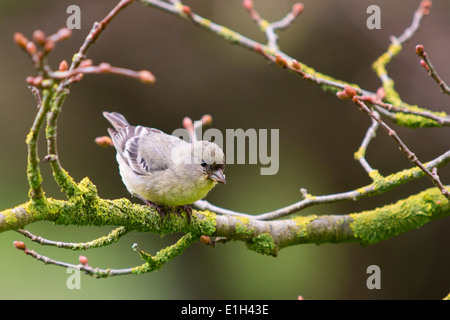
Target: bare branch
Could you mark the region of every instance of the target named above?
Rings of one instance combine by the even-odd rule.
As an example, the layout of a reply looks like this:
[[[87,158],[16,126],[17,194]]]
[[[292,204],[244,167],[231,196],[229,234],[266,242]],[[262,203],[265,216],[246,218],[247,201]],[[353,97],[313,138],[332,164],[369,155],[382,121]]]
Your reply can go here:
[[[392,129],[366,105],[356,94],[353,98],[353,102],[359,106],[361,110],[368,114],[371,118],[378,122],[381,127],[386,130],[389,134],[399,146],[400,150],[403,151],[410,161],[422,170],[433,182],[439,189],[446,198],[450,199],[450,193],[447,189],[441,182],[438,175],[433,173],[424,165],[420,161],[417,157],[404,143],[396,133],[393,129]]]
[[[449,94],[450,96],[450,88],[440,77],[433,66],[430,59],[429,59],[428,55],[425,51],[423,45],[417,45],[416,48],[416,53],[423,59],[420,61],[422,66],[428,71],[428,73],[433,80],[438,84],[442,93]]]
[[[76,250],[85,250],[98,247],[102,247],[113,243],[118,241],[120,238],[128,233],[127,229],[123,227],[118,227],[112,231],[106,236],[101,237],[92,241],[87,242],[83,243],[76,243],[56,241],[49,240],[44,238],[40,236],[37,236],[26,230],[21,229],[15,230],[35,242],[39,243],[41,245],[56,246],[54,247]]]

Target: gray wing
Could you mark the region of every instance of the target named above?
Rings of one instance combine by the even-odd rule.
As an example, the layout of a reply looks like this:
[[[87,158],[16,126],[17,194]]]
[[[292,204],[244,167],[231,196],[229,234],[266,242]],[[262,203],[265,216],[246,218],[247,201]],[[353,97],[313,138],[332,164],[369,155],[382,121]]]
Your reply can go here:
[[[176,144],[185,142],[176,137],[167,134],[157,129],[140,126],[129,126],[117,131],[108,129],[117,152],[136,174],[141,175],[146,175],[153,172],[167,170],[172,163],[171,156],[171,151]]]

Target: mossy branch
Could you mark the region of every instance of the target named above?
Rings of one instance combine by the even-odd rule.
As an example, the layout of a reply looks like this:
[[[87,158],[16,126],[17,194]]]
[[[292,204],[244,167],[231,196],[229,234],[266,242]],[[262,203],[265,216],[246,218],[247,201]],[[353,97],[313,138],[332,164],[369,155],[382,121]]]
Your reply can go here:
[[[14,208],[0,212],[0,232],[22,228],[37,221],[53,221],[56,225],[99,226],[123,226],[127,231],[148,232],[161,235],[183,232],[191,235],[192,239],[197,239],[203,235],[222,237],[245,242],[250,250],[265,254],[276,255],[280,249],[294,245],[308,243],[343,243],[352,242],[364,244],[374,244],[423,225],[430,221],[450,215],[449,201],[435,188],[429,189],[393,204],[368,211],[344,215],[316,215],[295,217],[291,219],[264,221],[240,217],[217,215],[208,211],[194,211],[192,220],[190,224],[185,216],[171,215],[163,220],[154,208],[135,204],[126,199],[106,200],[97,196],[95,187],[86,177],[80,184],[81,194],[69,200],[58,200],[47,198],[45,204],[38,206],[31,201]],[[83,245],[71,249],[86,249]]]

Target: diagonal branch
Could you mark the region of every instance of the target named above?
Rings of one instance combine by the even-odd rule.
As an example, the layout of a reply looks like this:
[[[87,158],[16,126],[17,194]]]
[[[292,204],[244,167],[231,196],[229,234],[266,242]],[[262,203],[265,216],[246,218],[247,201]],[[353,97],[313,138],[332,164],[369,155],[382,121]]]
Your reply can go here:
[[[420,61],[422,66],[428,71],[428,73],[433,80],[437,83],[440,88],[441,92],[450,95],[450,88],[441,78],[436,71],[429,58],[427,53],[425,51],[423,45],[417,45],[416,48],[416,53],[423,59]]]
[[[359,97],[355,95],[352,99],[354,103],[358,105],[360,109],[370,116],[373,120],[377,121],[380,126],[387,131],[387,132],[393,139],[398,145],[401,151],[405,153],[405,154],[411,162],[419,168],[427,175],[446,198],[450,199],[450,193],[440,180],[439,176],[437,174],[437,170],[438,169],[434,168],[430,171],[405,144],[400,138],[395,131],[388,126],[381,118],[362,101]]]

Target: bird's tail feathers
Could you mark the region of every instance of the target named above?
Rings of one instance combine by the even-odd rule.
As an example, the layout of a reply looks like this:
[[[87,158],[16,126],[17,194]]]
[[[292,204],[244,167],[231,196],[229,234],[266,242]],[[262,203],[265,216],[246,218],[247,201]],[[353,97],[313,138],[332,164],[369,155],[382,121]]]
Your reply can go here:
[[[126,119],[122,114],[115,112],[103,112],[103,116],[108,120],[115,129],[117,131],[130,126],[130,125]]]

